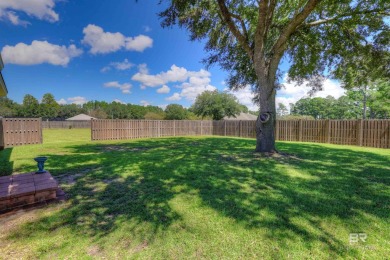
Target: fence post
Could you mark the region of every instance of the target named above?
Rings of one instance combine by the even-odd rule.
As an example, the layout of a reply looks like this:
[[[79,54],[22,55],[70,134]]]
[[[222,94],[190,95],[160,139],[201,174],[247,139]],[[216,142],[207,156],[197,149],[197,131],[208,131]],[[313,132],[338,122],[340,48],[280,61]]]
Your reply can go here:
[[[161,120],[158,120],[158,137],[161,137]]]
[[[358,119],[356,124],[357,132],[356,130],[357,136],[357,143],[355,143],[359,146],[362,146],[363,144],[363,121],[362,119]]]
[[[40,144],[44,143],[43,142],[43,129],[42,122],[42,118],[39,118],[39,122],[38,126],[39,124],[40,139]]]
[[[226,136],[226,120],[224,120],[224,136]]]
[[[173,136],[176,136],[175,129],[175,121],[177,120],[173,120]]]
[[[91,121],[91,132],[90,130],[91,134],[91,141],[93,141],[93,122],[94,122],[92,118]]]
[[[201,123],[200,131],[200,135],[203,136],[203,122],[201,119],[200,123]]]
[[[326,141],[327,143],[331,143],[331,122],[329,118],[326,122]]]
[[[239,137],[242,137],[242,120],[240,120],[239,123]]]
[[[298,141],[301,142],[302,142],[303,128],[303,122],[301,118],[299,121],[299,126],[298,130],[299,128],[298,132],[299,130],[298,137]]]

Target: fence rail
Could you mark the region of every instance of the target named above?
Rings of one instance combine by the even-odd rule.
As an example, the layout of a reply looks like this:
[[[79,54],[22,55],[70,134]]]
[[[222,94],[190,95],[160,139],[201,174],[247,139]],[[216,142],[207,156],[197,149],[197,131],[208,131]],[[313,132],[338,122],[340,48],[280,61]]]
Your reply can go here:
[[[256,138],[256,132],[255,127],[256,121],[187,121],[182,120],[178,121],[152,120],[92,120],[91,127],[92,140],[107,140],[130,139],[154,137],[182,136],[195,135],[211,135]],[[364,146],[382,148],[390,148],[390,120],[278,120],[276,124],[276,128],[275,132],[276,140],[288,141],[313,142]]]
[[[10,147],[23,145],[30,144],[42,144],[42,135],[41,118],[25,118],[21,119],[13,118],[5,118],[0,120],[0,149]]]
[[[56,129],[61,128],[65,129],[76,128],[91,128],[91,121],[89,120],[85,120],[87,121],[42,121],[42,128],[47,129]]]

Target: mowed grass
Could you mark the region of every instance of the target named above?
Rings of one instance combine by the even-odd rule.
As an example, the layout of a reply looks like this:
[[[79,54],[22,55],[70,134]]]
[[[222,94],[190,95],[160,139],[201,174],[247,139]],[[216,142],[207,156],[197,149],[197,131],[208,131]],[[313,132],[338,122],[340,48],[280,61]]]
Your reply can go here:
[[[56,129],[44,129],[43,134],[44,145],[45,144],[61,143],[70,142],[89,142],[91,139],[91,133],[90,129],[60,129],[62,130]]]
[[[45,144],[20,147],[0,151],[1,173],[32,171],[36,168],[32,158],[38,155],[48,155],[47,168],[61,181],[61,186],[70,197],[67,201],[0,219],[0,259],[21,258],[87,258],[194,259],[202,258],[221,259],[319,259],[344,258],[387,259],[390,253],[390,150],[306,143],[279,142],[277,148],[296,157],[264,158],[253,153],[255,140],[217,137],[148,139],[114,142],[89,142],[89,130],[44,130]],[[364,241],[350,243],[350,233],[365,233],[368,238]]]

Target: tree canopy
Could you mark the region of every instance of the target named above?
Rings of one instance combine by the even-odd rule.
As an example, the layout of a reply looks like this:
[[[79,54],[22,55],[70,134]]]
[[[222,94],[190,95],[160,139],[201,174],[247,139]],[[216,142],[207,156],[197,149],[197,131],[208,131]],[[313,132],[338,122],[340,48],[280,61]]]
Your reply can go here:
[[[298,83],[308,82],[313,91],[322,88],[323,75],[343,76],[342,70],[346,64],[353,64],[358,53],[365,58],[370,57],[369,67],[381,64],[375,57],[379,57],[388,51],[389,41],[389,27],[384,18],[389,16],[390,4],[388,0],[369,0],[361,1],[343,0],[339,1],[327,0],[297,0],[287,1],[265,0],[252,1],[236,0],[170,0],[168,7],[160,13],[163,26],[171,26],[176,24],[189,30],[191,40],[206,40],[205,48],[209,54],[203,61],[208,65],[218,64],[229,73],[227,82],[230,88],[235,89],[250,85],[254,90],[261,114],[256,128],[257,144],[256,151],[270,152],[275,151],[275,141],[274,132],[276,112],[275,103],[275,94],[280,85],[279,80],[283,74],[278,68],[282,58],[288,59],[290,66],[288,70],[288,77]],[[270,118],[270,120],[261,120],[261,118]]]
[[[54,97],[51,93],[48,93],[44,94],[41,102],[40,107],[41,112],[40,113],[42,117],[47,118],[54,118],[58,116],[58,114],[60,107],[58,103],[56,101]]]
[[[21,115],[22,115],[25,117],[38,117],[39,113],[39,101],[33,96],[29,94],[26,94],[23,99],[23,103],[21,111]]]
[[[384,22],[384,17],[389,16],[390,4],[385,0],[355,1],[326,1],[314,0],[302,1],[298,0],[292,1],[261,0],[257,1],[223,0],[214,1],[204,0],[193,1],[183,0],[171,0],[168,8],[159,14],[163,19],[162,26],[169,26],[177,24],[189,30],[191,40],[207,39],[206,49],[210,54],[203,60],[209,65],[218,64],[230,73],[227,83],[232,88],[239,88],[248,84],[256,86],[260,83],[256,75],[254,63],[263,63],[261,67],[267,69],[263,72],[275,76],[281,58],[286,57],[291,63],[288,73],[290,79],[300,81],[306,79],[311,81],[331,69],[339,75],[346,64],[358,66],[356,62],[358,53],[365,58],[370,57],[368,64],[369,68],[378,67],[378,72],[385,67],[389,68],[389,63],[381,62],[389,58],[382,55],[388,50],[390,41],[389,36],[390,32],[388,23]]]
[[[165,112],[165,119],[172,120],[180,120],[187,119],[188,117],[186,109],[181,105],[177,104],[170,104],[166,107]]]
[[[226,116],[230,117],[234,117],[242,111],[243,107],[238,102],[236,98],[231,94],[225,92],[211,91],[206,91],[198,95],[194,103],[190,109],[197,115],[203,118],[206,117],[210,117],[214,120],[221,120]]]

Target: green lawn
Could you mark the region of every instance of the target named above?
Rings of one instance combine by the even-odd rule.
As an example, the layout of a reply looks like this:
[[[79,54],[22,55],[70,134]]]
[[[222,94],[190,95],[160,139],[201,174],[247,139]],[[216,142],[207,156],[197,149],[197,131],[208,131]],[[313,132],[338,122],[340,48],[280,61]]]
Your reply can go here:
[[[0,259],[21,258],[113,258],[184,259],[188,258],[237,259],[273,259],[277,258],[308,259],[352,258],[385,259],[390,255],[390,150],[307,143],[278,142],[278,149],[296,157],[263,158],[253,153],[255,140],[217,137],[149,139],[115,142],[89,142],[89,130],[44,130],[45,144],[18,147],[0,152],[1,173],[32,171],[36,168],[32,158],[38,155],[49,155],[47,167],[60,181],[69,198],[67,202],[0,219]],[[350,233],[364,233],[368,236],[365,242],[349,243]]]

